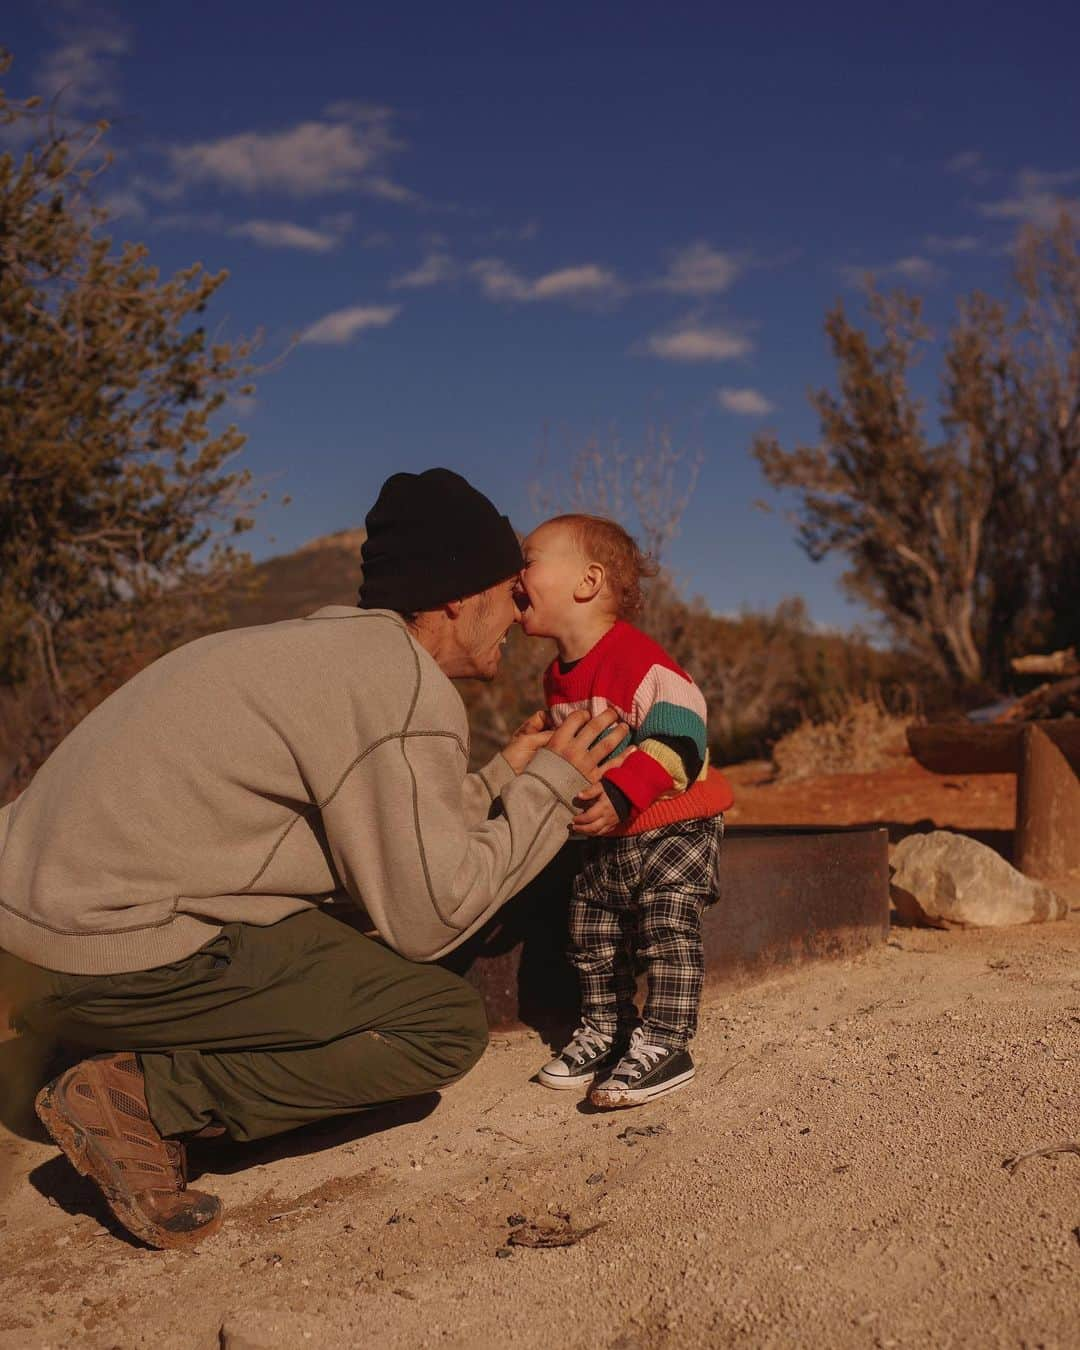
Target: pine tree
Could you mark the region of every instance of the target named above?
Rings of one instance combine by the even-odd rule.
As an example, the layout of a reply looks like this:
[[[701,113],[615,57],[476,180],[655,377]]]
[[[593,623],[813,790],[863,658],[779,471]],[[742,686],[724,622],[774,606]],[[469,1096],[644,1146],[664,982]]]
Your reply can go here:
[[[110,167],[103,150],[107,124],[67,132],[39,116],[36,99],[16,104],[0,92],[0,124],[27,126],[32,135],[25,149],[0,153],[0,703],[0,799],[4,793],[4,765],[21,778],[89,707],[142,663],[213,624],[215,600],[236,583],[250,560],[231,541],[250,526],[250,474],[231,465],[246,440],[233,425],[221,426],[223,404],[231,393],[249,392],[251,343],[213,341],[204,326],[206,308],[227,274],[209,275],[199,263],[163,280],[140,243],[113,247],[103,213],[91,203],[92,184]],[[12,64],[2,58],[0,79]]]

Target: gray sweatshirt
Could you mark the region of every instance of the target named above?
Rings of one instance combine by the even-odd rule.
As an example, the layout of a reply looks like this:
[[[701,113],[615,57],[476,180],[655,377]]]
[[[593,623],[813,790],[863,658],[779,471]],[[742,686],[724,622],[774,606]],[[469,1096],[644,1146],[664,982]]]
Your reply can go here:
[[[546,864],[566,840],[575,796],[587,780],[561,757],[542,749],[519,777],[500,754],[478,773],[468,773],[468,729],[464,706],[455,688],[394,612],[334,606],[302,619],[213,635],[185,645],[144,669],[87,716],[56,749],[23,794],[0,812],[0,949],[55,971],[93,974],[145,969],[181,959],[211,939],[225,921],[267,925],[343,892],[364,906],[377,930],[401,955],[418,960],[436,959],[462,942]]]

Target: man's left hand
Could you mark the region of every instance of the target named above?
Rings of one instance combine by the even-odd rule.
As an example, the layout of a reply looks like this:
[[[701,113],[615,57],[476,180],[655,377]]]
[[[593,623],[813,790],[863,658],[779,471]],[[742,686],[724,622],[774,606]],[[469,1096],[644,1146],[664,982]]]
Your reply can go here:
[[[552,733],[545,710],[538,710],[523,722],[515,732],[509,743],[502,751],[503,756],[511,766],[516,774],[520,774],[531,761],[537,751],[547,745]]]

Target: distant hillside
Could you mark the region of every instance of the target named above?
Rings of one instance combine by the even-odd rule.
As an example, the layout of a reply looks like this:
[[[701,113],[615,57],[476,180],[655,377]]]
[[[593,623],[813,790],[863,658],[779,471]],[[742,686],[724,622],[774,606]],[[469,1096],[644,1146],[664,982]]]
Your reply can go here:
[[[235,598],[228,603],[227,628],[244,627],[304,616],[326,605],[336,604],[355,605],[361,576],[360,550],[365,537],[363,529],[349,529],[313,540],[292,553],[274,557],[258,564],[253,571],[261,586],[254,595]]]

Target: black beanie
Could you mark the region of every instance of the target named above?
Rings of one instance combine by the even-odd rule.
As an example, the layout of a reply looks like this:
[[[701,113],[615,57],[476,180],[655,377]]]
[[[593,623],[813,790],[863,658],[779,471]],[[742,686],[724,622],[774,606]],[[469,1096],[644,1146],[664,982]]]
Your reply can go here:
[[[444,468],[432,468],[419,474],[397,473],[387,479],[366,519],[367,536],[362,547],[363,576],[357,604],[363,609],[389,609],[404,613],[435,609],[449,601],[473,595],[521,571],[523,559],[518,539],[507,517],[499,514],[492,502],[457,473]]]

